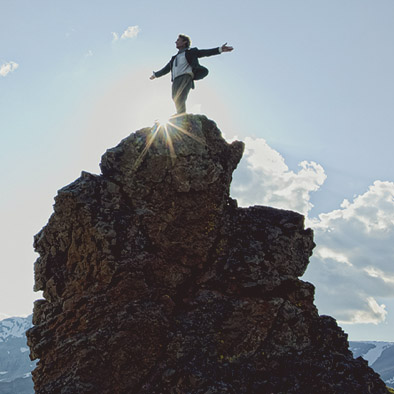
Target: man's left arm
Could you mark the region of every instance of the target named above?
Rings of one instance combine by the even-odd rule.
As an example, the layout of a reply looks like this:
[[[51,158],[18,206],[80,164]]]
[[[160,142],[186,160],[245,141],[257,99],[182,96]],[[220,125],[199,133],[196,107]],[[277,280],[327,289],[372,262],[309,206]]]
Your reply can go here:
[[[197,50],[197,57],[206,57],[214,55],[217,55],[223,52],[231,52],[233,49],[233,47],[229,46],[227,46],[227,42],[220,47],[215,48],[211,49],[205,49]]]

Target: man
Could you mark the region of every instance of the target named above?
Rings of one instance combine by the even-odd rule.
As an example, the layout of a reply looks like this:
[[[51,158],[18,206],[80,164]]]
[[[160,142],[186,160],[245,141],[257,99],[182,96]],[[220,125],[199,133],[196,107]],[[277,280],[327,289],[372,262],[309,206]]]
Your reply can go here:
[[[157,72],[154,72],[150,78],[152,80],[171,72],[172,90],[172,98],[176,106],[177,114],[181,114],[186,112],[186,100],[189,93],[190,89],[194,89],[194,80],[203,79],[208,73],[209,70],[199,64],[198,58],[217,55],[223,52],[229,52],[233,50],[233,47],[227,46],[227,43],[217,48],[201,50],[197,48],[190,48],[191,40],[187,35],[180,34],[175,42],[178,53],[174,55],[166,66]]]

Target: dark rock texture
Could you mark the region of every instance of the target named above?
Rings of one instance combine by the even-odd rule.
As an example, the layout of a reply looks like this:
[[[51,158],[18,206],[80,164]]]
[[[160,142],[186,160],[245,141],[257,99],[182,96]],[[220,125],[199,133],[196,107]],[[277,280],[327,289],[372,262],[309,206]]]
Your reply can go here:
[[[319,316],[313,303],[314,286],[298,279],[305,271],[314,246],[312,230],[304,230],[303,217],[297,213],[260,206],[242,209],[228,196],[232,173],[242,156],[243,143],[226,144],[214,122],[203,116],[189,116],[169,129],[143,129],[131,135],[103,156],[100,176],[84,173],[73,183],[59,191],[52,215],[47,225],[35,238],[35,247],[40,256],[35,265],[35,290],[43,290],[45,299],[35,302],[33,328],[27,332],[32,359],[40,359],[33,374],[36,393],[136,393],[140,394],[181,393],[284,393],[348,393],[387,393],[385,385],[361,358],[354,360],[348,348],[347,337],[330,316]]]

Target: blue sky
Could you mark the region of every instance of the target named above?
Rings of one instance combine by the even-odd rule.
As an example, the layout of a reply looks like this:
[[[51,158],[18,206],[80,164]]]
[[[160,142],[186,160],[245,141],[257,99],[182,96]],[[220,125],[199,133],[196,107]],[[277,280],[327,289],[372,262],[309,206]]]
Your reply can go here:
[[[176,1],[96,0],[0,0],[0,121],[1,153],[0,236],[2,253],[0,263],[0,315],[30,314],[33,300],[41,295],[33,293],[33,264],[37,256],[32,249],[32,238],[47,222],[57,190],[77,178],[82,170],[99,173],[100,155],[130,133],[174,112],[168,76],[150,82],[151,71],[161,69],[175,52],[175,41],[179,32],[190,35],[195,46],[208,49],[228,42],[235,51],[200,61],[211,70],[207,78],[198,82],[188,101],[188,112],[205,114],[216,122],[228,140],[236,138],[246,141],[246,153],[234,176],[232,194],[242,206],[266,205],[295,210],[304,214],[308,225],[314,228],[317,246],[304,279],[316,284],[316,305],[320,313],[335,316],[353,340],[394,340],[394,252],[392,242],[394,231],[393,127],[394,123],[394,53],[394,2],[390,0],[311,0],[199,1],[198,6]]]

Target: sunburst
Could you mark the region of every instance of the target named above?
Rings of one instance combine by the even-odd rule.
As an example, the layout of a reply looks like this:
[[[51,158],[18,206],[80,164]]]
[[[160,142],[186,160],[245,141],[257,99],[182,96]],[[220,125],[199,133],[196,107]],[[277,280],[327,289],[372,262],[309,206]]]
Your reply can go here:
[[[203,140],[189,131],[185,126],[187,123],[186,114],[177,114],[166,120],[156,120],[155,123],[151,129],[151,133],[147,137],[146,145],[136,161],[135,165],[136,169],[140,165],[156,138],[162,138],[164,141],[169,151],[172,163],[174,163],[177,156],[174,146],[174,141],[180,141],[186,136],[187,136],[202,144],[206,144]]]

